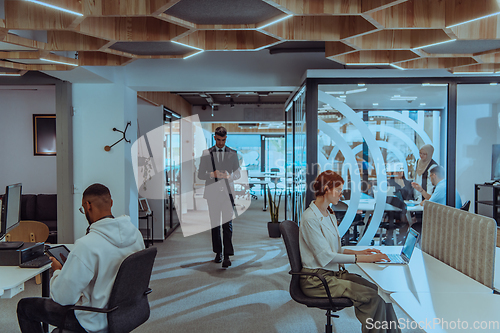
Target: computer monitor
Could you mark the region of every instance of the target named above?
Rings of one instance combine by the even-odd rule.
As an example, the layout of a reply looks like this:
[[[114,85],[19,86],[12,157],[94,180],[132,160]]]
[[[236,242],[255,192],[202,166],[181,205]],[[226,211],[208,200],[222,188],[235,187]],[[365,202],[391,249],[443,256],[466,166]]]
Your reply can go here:
[[[2,201],[1,213],[1,217],[0,240],[11,230],[18,226],[20,221],[21,215],[21,203],[22,183],[15,184],[6,186],[5,194]],[[0,242],[0,249],[14,249],[18,248],[24,244],[23,242]]]

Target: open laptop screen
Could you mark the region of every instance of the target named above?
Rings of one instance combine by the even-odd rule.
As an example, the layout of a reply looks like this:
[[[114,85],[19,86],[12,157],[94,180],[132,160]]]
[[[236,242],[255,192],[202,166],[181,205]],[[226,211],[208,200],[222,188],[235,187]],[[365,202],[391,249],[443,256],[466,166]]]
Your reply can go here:
[[[407,235],[407,238],[404,244],[401,254],[406,256],[409,260],[410,259],[417,241],[418,239],[419,233],[413,229],[410,229]]]

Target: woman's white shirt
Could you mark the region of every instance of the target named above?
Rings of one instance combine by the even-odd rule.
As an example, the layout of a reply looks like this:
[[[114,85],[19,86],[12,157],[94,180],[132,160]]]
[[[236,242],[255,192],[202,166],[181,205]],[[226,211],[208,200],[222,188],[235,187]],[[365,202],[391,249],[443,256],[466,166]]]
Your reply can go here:
[[[299,229],[299,245],[303,268],[316,269],[321,268],[333,271],[339,271],[339,264],[346,263],[355,263],[355,256],[351,254],[343,254],[337,223],[335,215],[329,214],[325,218],[313,200],[308,209],[303,212]]]

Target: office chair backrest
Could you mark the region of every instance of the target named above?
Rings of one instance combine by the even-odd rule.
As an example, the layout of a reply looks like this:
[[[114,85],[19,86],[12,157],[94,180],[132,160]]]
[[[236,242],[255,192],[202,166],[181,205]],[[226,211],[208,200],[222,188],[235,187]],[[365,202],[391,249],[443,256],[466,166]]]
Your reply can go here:
[[[280,177],[275,176],[277,177],[270,177],[270,181],[275,184],[279,183]],[[277,173],[281,170],[278,168],[272,168],[271,167],[270,172]]]
[[[49,235],[49,229],[47,225],[41,222],[35,221],[20,221],[19,226],[13,229],[6,235],[6,239],[9,241],[37,242],[45,242]]]
[[[386,201],[386,203],[391,205],[394,207],[401,209],[403,215],[404,213],[405,215],[407,208],[406,204],[402,200],[395,196],[387,196]]]
[[[127,257],[122,263],[117,274],[111,293],[108,305],[109,310],[118,305],[118,309],[107,314],[109,333],[116,333],[129,332],[148,320],[150,312],[149,303],[147,297],[152,269],[157,251],[156,247],[152,247],[147,249],[134,253]]]
[[[460,209],[465,211],[469,211],[471,201],[470,203],[470,200],[469,200],[467,201],[466,201]]]

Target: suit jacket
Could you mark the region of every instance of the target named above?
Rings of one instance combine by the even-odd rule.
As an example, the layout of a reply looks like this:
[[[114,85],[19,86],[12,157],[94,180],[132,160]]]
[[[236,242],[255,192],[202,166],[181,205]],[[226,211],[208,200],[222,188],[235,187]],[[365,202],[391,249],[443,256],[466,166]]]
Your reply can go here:
[[[200,159],[200,163],[198,171],[198,178],[206,181],[203,198],[207,199],[212,196],[217,196],[219,192],[227,192],[227,186],[224,179],[216,179],[219,185],[209,186],[216,183],[215,178],[210,178],[210,173],[214,171],[211,154],[213,154],[215,169],[221,171],[226,171],[230,174],[229,183],[229,190],[234,194],[234,180],[239,179],[240,177],[240,168],[237,153],[237,151],[226,146],[224,149],[223,160],[219,163],[217,153],[218,148],[214,146],[204,151]]]

